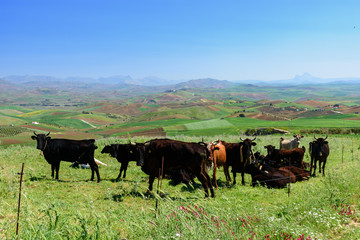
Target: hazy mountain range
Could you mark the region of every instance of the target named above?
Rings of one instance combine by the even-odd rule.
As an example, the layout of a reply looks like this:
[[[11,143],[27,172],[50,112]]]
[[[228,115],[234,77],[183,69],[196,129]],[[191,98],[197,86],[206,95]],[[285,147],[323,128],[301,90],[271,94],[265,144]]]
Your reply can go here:
[[[308,72],[301,75],[296,75],[293,79],[267,81],[257,80],[245,80],[237,81],[219,80],[210,78],[198,79],[194,79],[186,81],[182,81],[168,80],[155,77],[148,77],[139,79],[135,79],[128,75],[121,75],[108,77],[94,78],[76,77],[60,78],[49,76],[36,76],[32,75],[16,76],[18,75],[0,77],[0,84],[4,87],[16,87],[16,85],[20,85],[23,87],[38,87],[63,88],[64,86],[78,88],[94,88],[109,87],[105,85],[111,85],[117,87],[129,85],[150,86],[165,86],[176,89],[183,88],[226,88],[233,87],[240,84],[271,85],[282,85],[286,86],[293,85],[323,84],[328,83],[337,83],[341,82],[346,83],[360,83],[360,77],[356,78],[320,78],[312,76]]]

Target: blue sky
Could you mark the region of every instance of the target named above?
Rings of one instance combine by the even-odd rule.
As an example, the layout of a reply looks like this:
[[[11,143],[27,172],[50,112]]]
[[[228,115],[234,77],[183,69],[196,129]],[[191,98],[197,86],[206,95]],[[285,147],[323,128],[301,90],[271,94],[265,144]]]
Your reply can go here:
[[[208,77],[231,80],[270,80],[287,79],[306,72],[318,77],[328,78],[343,77],[360,77],[360,1],[350,0],[283,0],[239,0],[235,1],[225,0],[220,1],[206,0],[97,0],[0,0],[0,76],[15,75],[49,75],[57,77],[79,76],[84,77],[104,77],[116,75],[130,75],[135,78],[154,76],[171,80],[185,80]]]

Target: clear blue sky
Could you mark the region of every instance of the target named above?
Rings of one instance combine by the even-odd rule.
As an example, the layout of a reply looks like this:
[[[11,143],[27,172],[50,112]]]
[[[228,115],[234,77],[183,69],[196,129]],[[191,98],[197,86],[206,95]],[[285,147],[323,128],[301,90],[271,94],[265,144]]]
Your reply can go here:
[[[207,77],[231,80],[265,80],[288,79],[306,72],[318,77],[360,77],[360,1],[354,0],[236,0],[232,1],[226,0],[96,0],[0,0],[0,76],[15,75],[49,75],[57,77],[79,76],[86,77],[104,77],[116,75],[130,75],[135,78],[154,76],[171,80],[186,80]]]

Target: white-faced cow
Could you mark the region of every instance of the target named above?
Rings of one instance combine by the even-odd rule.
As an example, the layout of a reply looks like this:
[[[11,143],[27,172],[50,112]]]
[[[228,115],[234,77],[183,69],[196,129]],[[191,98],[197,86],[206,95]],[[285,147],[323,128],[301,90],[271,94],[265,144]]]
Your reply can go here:
[[[78,162],[80,164],[89,164],[92,171],[91,180],[92,182],[94,179],[94,172],[96,172],[97,178],[97,182],[100,182],[100,176],[98,166],[95,162],[94,156],[94,152],[97,147],[94,143],[96,143],[94,139],[79,140],[59,139],[52,139],[49,136],[50,132],[47,134],[37,134],[34,132],[35,136],[31,136],[32,139],[37,141],[37,149],[41,150],[47,162],[51,164],[52,176],[54,179],[54,171],[56,171],[55,179],[58,180],[59,178],[59,173],[60,161],[74,162]]]
[[[322,165],[323,176],[325,176],[325,169],[326,161],[330,151],[329,150],[329,146],[327,140],[326,142],[327,137],[326,135],[326,138],[316,138],[314,135],[315,141],[309,143],[309,144],[311,159],[310,173],[312,173],[312,169],[314,168],[313,174],[315,177],[316,173],[316,162],[319,161],[319,173],[321,173],[321,163]]]
[[[300,143],[301,138],[305,137],[300,134],[296,134],[298,135],[294,135],[294,139],[290,140],[285,140],[285,139],[281,137],[280,140],[280,150],[289,150],[293,149],[298,148],[298,147]]]

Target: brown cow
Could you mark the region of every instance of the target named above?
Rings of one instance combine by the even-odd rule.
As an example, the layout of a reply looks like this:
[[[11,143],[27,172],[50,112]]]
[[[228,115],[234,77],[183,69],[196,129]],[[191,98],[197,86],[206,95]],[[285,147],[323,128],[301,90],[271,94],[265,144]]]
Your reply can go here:
[[[228,166],[226,162],[226,150],[224,145],[223,145],[221,140],[216,141],[218,142],[208,143],[207,147],[210,153],[210,159],[212,160],[214,168],[213,173],[213,179],[216,189],[218,189],[216,173],[217,173],[217,169],[218,167],[223,166],[226,179],[227,182],[231,182],[231,179],[229,173]]]
[[[305,151],[306,150],[304,146],[302,148],[298,148],[291,150],[283,150],[275,149],[275,146],[269,145],[263,147],[267,149],[268,155],[265,157],[271,162],[271,166],[276,167],[287,166],[291,165],[292,166],[296,166],[302,168],[304,168],[303,159]]]
[[[296,181],[299,181],[308,180],[310,176],[310,171],[308,171],[304,169],[293,166],[286,166],[278,168],[281,170],[286,170],[290,171],[295,175],[296,179]]]
[[[254,164],[249,164],[246,168],[247,172],[251,174],[252,178],[252,186],[256,186],[259,182],[261,184],[259,185],[275,188],[281,188],[285,187],[289,183],[294,183],[296,182],[296,178],[294,174],[290,171],[285,169],[279,169],[271,167],[267,165],[262,165],[258,167]]]
[[[254,156],[251,147],[256,145],[257,144],[253,141],[257,138],[252,139],[248,139],[248,138],[244,140],[240,139],[242,142],[238,143],[228,143],[224,141],[223,142],[224,147],[225,145],[226,151],[226,157],[227,157],[226,161],[228,166],[232,166],[233,177],[234,179],[232,184],[236,184],[236,173],[240,171],[242,178],[242,185],[245,185],[244,175],[247,164],[251,162],[251,159],[254,159]]]

